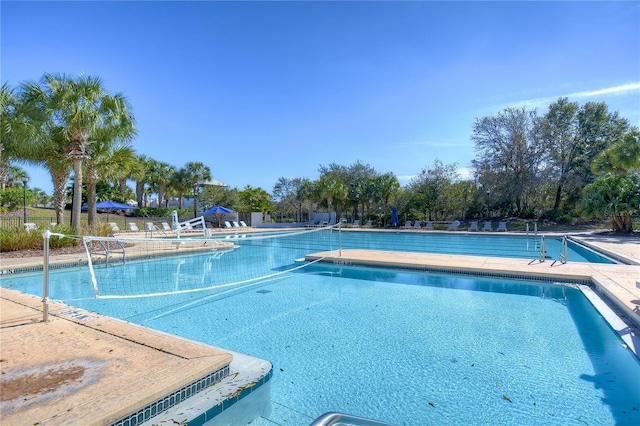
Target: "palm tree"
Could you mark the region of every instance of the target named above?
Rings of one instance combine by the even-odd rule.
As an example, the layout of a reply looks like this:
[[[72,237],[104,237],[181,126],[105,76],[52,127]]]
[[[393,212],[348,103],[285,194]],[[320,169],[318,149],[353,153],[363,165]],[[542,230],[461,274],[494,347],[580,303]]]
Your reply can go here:
[[[3,143],[19,140],[18,149],[13,152],[26,162],[42,165],[50,171],[53,187],[53,203],[58,224],[64,224],[64,211],[67,201],[66,185],[71,173],[71,163],[65,156],[66,142],[59,128],[53,125],[48,125],[50,113],[45,102],[47,96],[37,82],[22,83],[16,97],[18,107],[14,111],[15,113],[9,121],[3,121],[3,129],[10,129],[3,133]]]
[[[143,206],[143,199],[145,192],[145,186],[148,182],[149,178],[148,176],[151,169],[151,162],[153,161],[144,155],[140,155],[135,162],[131,165],[130,176],[136,183],[135,191],[136,195],[136,200],[139,208]]]
[[[171,180],[170,185],[173,189],[177,195],[179,200],[179,209],[182,209],[184,197],[184,195],[191,187],[191,178],[186,168],[181,168],[172,176]]]
[[[61,137],[55,139],[66,142],[64,156],[72,161],[74,173],[73,208],[71,224],[77,234],[80,234],[80,216],[83,176],[83,162],[91,158],[90,144],[97,141],[131,140],[136,133],[133,116],[127,99],[121,94],[109,95],[105,90],[99,78],[81,75],[75,79],[59,74],[45,74],[42,79],[39,92],[34,100],[43,105],[48,115],[46,125]]]
[[[342,212],[343,205],[347,197],[347,186],[335,175],[333,173],[329,173],[322,176],[316,184],[316,190],[319,197],[327,202],[328,212],[331,213],[332,205],[335,202],[337,217],[339,219]]]
[[[120,145],[112,151],[108,162],[105,166],[102,177],[110,181],[113,186],[116,187],[119,193],[120,200],[125,201],[127,197],[127,180],[131,177],[133,169],[138,161],[138,157],[132,147],[124,144]]]
[[[41,134],[39,121],[33,119],[38,110],[24,100],[21,93],[17,93],[5,83],[0,88],[0,189],[4,189],[7,185],[10,178],[11,160],[18,160],[24,163],[30,163],[32,151],[30,142],[38,140]]]
[[[165,193],[170,180],[172,176],[175,172],[175,167],[165,162],[155,161],[151,168],[150,179],[153,186],[158,196],[158,207],[161,207],[163,201],[165,197]]]
[[[92,143],[92,156],[85,161],[86,169],[87,202],[88,212],[88,223],[91,228],[97,226],[96,195],[96,187],[99,181],[118,172],[116,170],[122,170],[119,166],[125,161],[130,160],[134,155],[130,147],[125,144],[113,147],[110,140],[105,141],[99,140]],[[119,201],[125,201],[124,199]]]
[[[185,165],[185,169],[191,183],[191,187],[193,195],[193,202],[194,218],[197,214],[197,196],[199,187],[203,182],[211,179],[211,173],[209,167],[200,162],[190,162]]]

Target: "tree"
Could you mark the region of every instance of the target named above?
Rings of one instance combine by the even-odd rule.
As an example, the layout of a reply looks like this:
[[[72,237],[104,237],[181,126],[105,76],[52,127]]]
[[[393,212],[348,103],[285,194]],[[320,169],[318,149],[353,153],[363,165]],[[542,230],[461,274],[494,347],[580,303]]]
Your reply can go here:
[[[151,164],[149,177],[153,188],[158,196],[158,206],[160,207],[164,199],[167,186],[176,170],[174,166],[165,162],[155,161],[151,163]]]
[[[312,213],[313,209],[313,205],[315,201],[314,196],[314,183],[307,179],[303,179],[299,188],[296,194],[296,199],[302,204],[306,204],[308,213],[308,220],[311,221]]]
[[[480,183],[503,198],[498,203],[506,205],[517,215],[522,209],[524,195],[535,185],[538,170],[543,158],[543,147],[539,142],[540,138],[537,112],[523,108],[507,108],[494,117],[485,117],[481,119],[477,119],[473,127],[472,139],[475,143],[478,157],[473,163]]]
[[[274,186],[272,193],[275,200],[278,204],[278,211],[283,215],[289,215],[294,214],[297,222],[301,222],[302,202],[296,197],[305,179],[297,178],[289,179],[284,177],[280,177]]]
[[[239,203],[238,210],[242,212],[261,212],[265,214],[270,212],[272,207],[270,195],[262,188],[252,188],[251,186],[247,185],[243,190],[238,192]]]
[[[118,145],[112,145],[116,141],[106,140],[95,140],[92,145],[92,156],[85,161],[86,171],[86,179],[88,223],[91,228],[97,226],[97,213],[96,209],[97,193],[96,189],[99,181],[104,180],[115,175],[119,178],[122,172],[127,170],[127,163],[134,161],[135,155],[130,147],[125,143]],[[125,198],[121,198],[117,201],[125,202]]]
[[[550,170],[552,170],[552,176],[555,177],[556,183],[555,199],[553,209],[555,210],[559,209],[561,200],[562,192],[565,184],[571,177],[575,170],[576,164],[576,160],[579,156],[580,150],[580,138],[578,138],[578,128],[579,126],[577,112],[579,107],[577,103],[568,101],[568,98],[561,98],[549,106],[549,109],[542,122],[542,131],[544,143],[548,150]]]
[[[625,174],[630,171],[640,171],[640,132],[634,128],[598,155],[592,163],[592,171],[597,175],[609,172],[620,174]]]
[[[72,161],[74,173],[73,207],[71,224],[77,234],[80,234],[80,215],[83,178],[83,162],[91,157],[90,145],[97,140],[105,141],[114,140],[131,140],[136,133],[132,112],[127,100],[122,94],[109,95],[104,89],[100,78],[81,75],[77,79],[58,74],[44,74],[40,84],[29,84],[29,99],[32,104],[40,106],[40,111],[47,115],[43,124],[50,140],[65,144],[64,157]]]
[[[4,190],[9,179],[10,159],[17,150],[19,145],[19,133],[21,121],[18,101],[13,90],[7,84],[3,84],[0,88],[0,190]]]
[[[315,189],[318,199],[326,202],[328,211],[331,212],[332,204],[335,205],[337,217],[340,218],[343,206],[348,194],[347,187],[340,179],[338,175],[333,173],[326,173],[315,184]]]
[[[628,129],[628,121],[620,118],[617,113],[609,113],[605,103],[587,103],[581,107],[576,103],[569,102],[567,98],[561,98],[551,105],[541,124],[541,133],[543,137],[543,145],[548,151],[548,166],[549,176],[555,180],[556,188],[553,208],[556,210],[560,208],[563,195],[568,194],[570,200],[577,200],[582,189],[587,184],[592,182],[595,178],[590,165],[598,155],[623,135]]]
[[[455,181],[459,179],[456,163],[448,165],[443,164],[441,160],[435,158],[432,168],[424,168],[419,175],[412,180],[409,186],[413,194],[412,207],[420,212],[426,212],[426,219],[431,220],[435,220],[448,217],[453,214],[452,203],[451,187]]]
[[[183,202],[185,193],[190,190],[191,186],[191,178],[186,168],[181,168],[171,177],[170,185],[173,190],[177,194],[179,202],[179,209],[182,209]]]
[[[197,215],[197,197],[200,186],[202,182],[207,181],[211,179],[211,173],[209,167],[200,162],[188,162],[185,167],[185,170],[190,183],[193,196],[193,205],[194,217],[198,216]]]
[[[131,165],[129,172],[129,176],[135,181],[135,187],[136,199],[138,207],[146,207],[144,202],[145,192],[145,188],[149,181],[153,163],[153,160],[144,155],[140,155]],[[126,183],[126,179],[122,182],[121,191]]]
[[[594,182],[586,186],[583,191],[582,214],[588,217],[608,217],[614,232],[631,233],[633,229],[632,216],[637,213],[640,208],[640,134],[637,129],[633,128],[603,151],[595,158],[592,164],[592,169],[599,175]]]
[[[637,213],[640,203],[640,175],[633,173],[626,175],[617,175],[610,173],[603,176],[598,177],[594,182],[586,186],[583,191],[582,212],[583,216],[601,218],[605,217],[609,218],[613,232],[631,233],[633,230],[632,215]]]

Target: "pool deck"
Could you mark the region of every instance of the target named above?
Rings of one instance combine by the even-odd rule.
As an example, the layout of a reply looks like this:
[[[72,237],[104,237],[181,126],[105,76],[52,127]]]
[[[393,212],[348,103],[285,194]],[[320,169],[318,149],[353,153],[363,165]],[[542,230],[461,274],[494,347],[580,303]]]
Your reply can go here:
[[[233,376],[234,389],[227,380],[220,389],[232,396],[235,389],[249,388],[256,381],[268,374],[271,365],[266,361],[251,361],[251,373],[242,372],[244,367],[233,363],[241,355],[54,302],[49,303],[49,322],[43,322],[43,304],[40,298],[0,287],[0,354],[1,384],[0,417],[3,425],[31,424],[58,425],[68,424],[107,425],[206,375],[229,366],[229,377]],[[635,285],[640,278],[640,239],[624,239],[583,234],[576,237],[585,243],[635,263],[635,265],[614,265],[579,263],[532,262],[528,260],[363,250],[344,250],[341,254],[331,253],[324,261],[341,264],[357,264],[450,271],[493,273],[500,275],[543,277],[553,281],[568,279],[588,281],[614,301],[631,320],[640,325],[640,289]],[[1,259],[0,269],[7,271],[42,266],[42,258]],[[51,256],[51,263],[71,264],[83,261],[84,254]],[[186,420],[178,410],[169,411],[177,414],[168,423],[176,424]],[[309,260],[319,258],[323,253],[308,255]]]

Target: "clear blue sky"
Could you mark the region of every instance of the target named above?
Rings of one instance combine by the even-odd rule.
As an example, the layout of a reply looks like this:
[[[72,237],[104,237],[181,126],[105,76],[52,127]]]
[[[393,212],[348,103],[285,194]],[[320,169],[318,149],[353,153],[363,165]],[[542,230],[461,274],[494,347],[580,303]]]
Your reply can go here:
[[[21,81],[38,80],[45,72],[99,76],[110,93],[123,92],[133,105],[139,134],[133,145],[137,152],[182,168],[188,161],[200,161],[209,166],[214,177],[235,188],[260,187],[270,192],[279,177],[318,179],[318,165],[367,163],[381,173],[393,172],[403,184],[437,159],[465,170],[476,154],[470,138],[475,119],[496,114],[505,107],[525,105],[544,113],[550,103],[565,96],[580,104],[603,101],[637,126],[640,122],[640,2],[630,2],[293,2],[159,2],[22,2],[1,1],[1,81],[16,87]],[[51,182],[44,169],[28,168],[31,184],[51,193]]]

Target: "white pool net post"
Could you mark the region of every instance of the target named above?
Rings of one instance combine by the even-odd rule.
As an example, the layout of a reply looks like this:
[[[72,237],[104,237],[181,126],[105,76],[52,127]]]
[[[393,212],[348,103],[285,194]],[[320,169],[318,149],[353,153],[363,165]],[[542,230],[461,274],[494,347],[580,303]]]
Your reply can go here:
[[[49,313],[49,274],[50,252],[50,236],[56,236],[62,239],[65,235],[57,233],[53,233],[49,230],[45,230],[43,233],[43,296],[42,300],[43,306],[43,322],[47,322]]]

